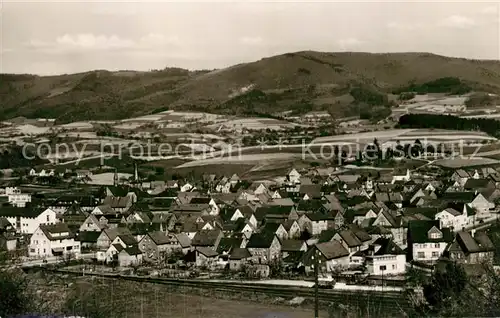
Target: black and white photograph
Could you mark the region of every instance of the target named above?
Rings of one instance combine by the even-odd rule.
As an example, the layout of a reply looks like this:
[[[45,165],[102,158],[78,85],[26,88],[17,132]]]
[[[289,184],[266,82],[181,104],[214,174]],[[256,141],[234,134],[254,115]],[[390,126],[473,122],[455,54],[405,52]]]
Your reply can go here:
[[[251,0],[0,0],[0,318],[285,318],[500,317],[500,1]]]

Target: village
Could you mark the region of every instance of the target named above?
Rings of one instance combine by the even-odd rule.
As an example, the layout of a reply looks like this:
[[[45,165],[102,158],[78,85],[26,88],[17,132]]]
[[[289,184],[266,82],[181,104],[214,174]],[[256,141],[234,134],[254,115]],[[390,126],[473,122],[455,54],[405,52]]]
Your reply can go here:
[[[186,179],[146,181],[140,179],[135,165],[135,174],[127,180],[120,179],[115,171],[111,185],[88,185],[81,183],[68,189],[42,193],[22,185],[6,187],[1,195],[0,220],[0,249],[6,264],[23,267],[57,264],[65,266],[73,262],[93,264],[93,272],[128,272],[170,277],[201,278],[205,276],[224,278],[311,280],[318,265],[318,276],[340,281],[361,284],[404,284],[409,269],[430,270],[441,261],[452,261],[465,265],[472,272],[486,262],[496,265],[500,241],[493,229],[498,227],[498,199],[500,195],[500,172],[491,167],[445,169],[429,165],[414,169],[393,169],[388,171],[349,169],[336,166],[289,168],[287,173],[271,180],[257,181],[246,180],[235,174],[204,174],[200,179]],[[30,169],[27,173],[32,180],[54,175],[54,171]],[[93,179],[92,171],[78,169],[72,173],[79,179]]]

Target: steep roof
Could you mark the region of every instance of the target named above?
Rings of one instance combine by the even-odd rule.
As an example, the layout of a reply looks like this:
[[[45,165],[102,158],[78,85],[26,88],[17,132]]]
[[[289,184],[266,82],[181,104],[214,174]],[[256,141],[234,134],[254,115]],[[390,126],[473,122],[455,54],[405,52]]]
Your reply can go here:
[[[217,243],[217,239],[218,239],[221,233],[221,231],[217,229],[213,230],[203,230],[196,233],[191,243],[192,246],[213,246]]]
[[[288,240],[283,240],[281,250],[286,252],[299,251],[300,251],[303,246],[305,243],[305,242],[301,240],[290,239]]]
[[[229,259],[234,260],[240,260],[245,259],[251,257],[251,255],[247,248],[241,248],[237,247],[232,249],[230,254]]]
[[[253,233],[250,238],[248,243],[246,247],[249,248],[269,248],[271,245],[273,241],[276,236],[274,233],[270,234],[271,233]]]
[[[453,235],[451,231],[447,228],[439,229],[439,222],[434,220],[429,221],[421,220],[412,220],[408,222],[408,236],[411,240],[412,243],[418,243],[441,242],[451,242],[453,239]],[[435,239],[429,238],[428,233],[433,227],[438,228],[443,234],[442,238]]]
[[[331,241],[323,243],[319,243],[315,245],[316,247],[323,256],[328,260],[334,259],[346,256],[350,255],[349,254],[349,253],[340,242],[333,240],[335,241]]]
[[[170,238],[165,232],[159,231],[155,231],[153,232],[149,232],[148,235],[151,239],[156,245],[162,245],[167,244],[170,242]]]
[[[394,242],[391,238],[386,238],[380,237],[372,244],[374,245],[378,245],[381,247],[373,254],[376,255],[398,255],[405,254],[405,252],[396,244]]]

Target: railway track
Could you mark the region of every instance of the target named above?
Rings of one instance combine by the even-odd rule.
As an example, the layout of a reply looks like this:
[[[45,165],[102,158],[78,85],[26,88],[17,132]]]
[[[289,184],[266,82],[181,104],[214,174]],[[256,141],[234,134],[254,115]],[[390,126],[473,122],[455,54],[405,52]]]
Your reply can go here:
[[[314,289],[309,287],[289,286],[282,286],[267,284],[252,284],[235,282],[231,281],[225,282],[220,282],[189,279],[157,278],[114,274],[94,273],[85,273],[85,276],[89,276],[138,282],[181,287],[206,289],[215,292],[241,292],[259,294],[263,294],[271,296],[292,298],[296,297],[315,298],[315,293]],[[355,291],[324,289],[318,289],[318,299],[325,302],[356,305],[382,309],[386,312],[399,316],[404,312],[411,309],[410,303],[403,292],[391,291]],[[83,276],[82,272],[59,270],[48,270],[57,273]]]

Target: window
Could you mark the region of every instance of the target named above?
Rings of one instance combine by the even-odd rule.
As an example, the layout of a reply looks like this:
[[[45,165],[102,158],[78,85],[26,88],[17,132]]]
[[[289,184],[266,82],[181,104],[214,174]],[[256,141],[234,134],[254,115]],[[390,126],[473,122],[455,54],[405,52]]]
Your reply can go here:
[[[442,234],[440,232],[437,231],[429,233],[429,238],[432,239],[438,239],[442,238]]]
[[[435,258],[439,257],[439,253],[437,252],[432,252],[432,257]]]
[[[381,265],[379,269],[382,271],[385,271],[386,269],[386,265]]]
[[[393,264],[392,267],[393,271],[394,270],[397,268],[396,264]]]
[[[418,252],[417,254],[417,258],[425,258],[425,253],[423,252]]]
[[[49,221],[50,223],[50,217],[48,214],[46,218],[48,223]]]
[[[440,244],[439,243],[435,243],[434,246],[435,248],[439,248],[440,246]]]

